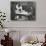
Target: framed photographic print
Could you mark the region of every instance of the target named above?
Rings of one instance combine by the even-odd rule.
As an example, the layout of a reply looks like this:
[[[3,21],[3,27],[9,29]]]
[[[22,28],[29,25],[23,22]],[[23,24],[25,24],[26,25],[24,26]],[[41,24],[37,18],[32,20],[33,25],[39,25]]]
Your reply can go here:
[[[19,2],[15,1],[11,1],[11,20],[20,21],[27,21],[36,20],[36,2],[30,1],[17,1]]]

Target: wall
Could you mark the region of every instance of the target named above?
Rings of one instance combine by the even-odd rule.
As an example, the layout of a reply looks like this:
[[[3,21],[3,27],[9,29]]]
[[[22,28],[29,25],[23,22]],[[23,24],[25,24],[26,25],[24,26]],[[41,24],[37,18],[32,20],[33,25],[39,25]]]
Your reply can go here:
[[[2,0],[0,1],[0,10],[1,10],[6,13],[6,16],[7,16],[7,22],[5,22],[5,27],[46,27],[46,21],[45,20],[46,20],[46,6],[45,5],[46,4],[46,0],[29,0],[29,1],[36,1],[36,21],[12,21],[10,20],[10,1],[15,1],[15,0]],[[25,1],[28,1],[28,0],[25,0]],[[18,0],[19,1],[19,0]],[[20,1],[21,1],[21,0]]]
[[[38,31],[39,32],[40,31],[45,31],[44,33],[46,33],[46,6],[45,7],[46,1],[46,0],[29,0],[31,1],[36,1],[36,21],[11,21],[10,18],[10,1],[13,1],[11,0],[0,0],[0,10],[6,13],[7,19],[7,20],[4,25],[6,28],[9,27],[7,28],[12,30],[10,31],[20,31],[20,35],[20,37],[24,35],[24,34],[28,34],[26,33],[30,34],[31,31]],[[20,45],[17,40],[16,43],[17,46]],[[19,34],[17,36],[17,32],[15,36],[17,37],[16,39],[19,40],[17,39],[19,36],[18,37]],[[15,46],[15,40],[14,42],[14,46]],[[2,30],[3,29],[0,29],[1,32]],[[28,1],[28,0],[24,0],[27,1]],[[14,0],[14,1],[15,1],[16,0]],[[20,0],[18,0],[18,1],[19,1]],[[18,27],[18,28],[17,29],[17,27]],[[20,27],[20,28],[19,29],[19,27]],[[30,29],[30,27],[31,27],[31,28]],[[4,29],[5,29],[5,28],[4,27]],[[3,30],[3,31],[4,31],[5,30]],[[26,31],[26,32],[25,33],[25,31]],[[2,36],[1,35],[1,37],[2,37]],[[36,33],[37,33],[37,32],[36,32]]]

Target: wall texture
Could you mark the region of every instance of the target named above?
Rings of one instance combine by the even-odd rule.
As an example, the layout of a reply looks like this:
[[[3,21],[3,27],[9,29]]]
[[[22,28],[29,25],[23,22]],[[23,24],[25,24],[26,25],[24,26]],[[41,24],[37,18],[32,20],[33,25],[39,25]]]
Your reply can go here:
[[[4,25],[6,26],[4,27],[46,27],[46,20],[45,22],[46,18],[46,6],[45,3],[46,5],[46,0],[28,0],[31,1],[35,1],[36,3],[36,21],[11,21],[10,18],[10,10],[11,12],[10,7],[10,2],[12,1],[16,1],[14,0],[0,0],[0,10],[6,13],[7,19],[7,23],[6,21]],[[27,0],[15,0],[18,1],[29,1]]]
[[[29,0],[29,1],[36,1],[36,21],[12,21],[10,20],[10,1],[15,1],[15,0],[0,0],[0,9],[1,11],[5,12],[7,17],[6,17],[7,19],[6,22],[4,24],[5,27],[8,27],[8,29],[10,29],[10,31],[21,31],[19,32],[20,34],[16,33],[13,34],[13,35],[10,36],[13,37],[14,40],[15,40],[14,42],[14,46],[15,46],[15,43],[16,43],[16,46],[20,45],[20,42],[16,41],[16,39],[18,40],[19,39],[19,34],[21,39],[21,36],[22,36],[28,33],[30,35],[30,33],[32,33],[31,31],[33,31],[34,32],[34,31],[37,31],[40,32],[40,31],[45,31],[44,33],[46,33],[46,5],[45,4],[46,4],[46,0]],[[0,31],[2,31],[2,29],[0,28]],[[24,0],[24,1],[28,1],[28,0]],[[15,34],[15,37],[13,36]],[[37,32],[35,32],[36,34]],[[3,30],[3,31],[5,31]],[[17,1],[17,0],[16,1]],[[19,0],[18,0],[19,1]],[[21,1],[21,0],[20,1]],[[23,1],[23,0],[22,0]],[[18,28],[17,28],[18,27]],[[21,28],[20,27],[21,27]],[[5,28],[4,28],[5,29]],[[43,32],[42,32],[43,33]],[[0,33],[1,34],[1,33]],[[1,37],[2,37],[2,36]]]

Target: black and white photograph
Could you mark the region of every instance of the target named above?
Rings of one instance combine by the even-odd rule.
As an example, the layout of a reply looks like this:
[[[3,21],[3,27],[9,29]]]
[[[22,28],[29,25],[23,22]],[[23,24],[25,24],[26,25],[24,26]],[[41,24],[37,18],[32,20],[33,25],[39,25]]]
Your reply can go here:
[[[10,15],[11,20],[20,21],[29,21],[36,20],[36,2],[32,1],[17,1],[19,2],[15,1],[12,1],[10,2],[11,6],[11,17]]]

